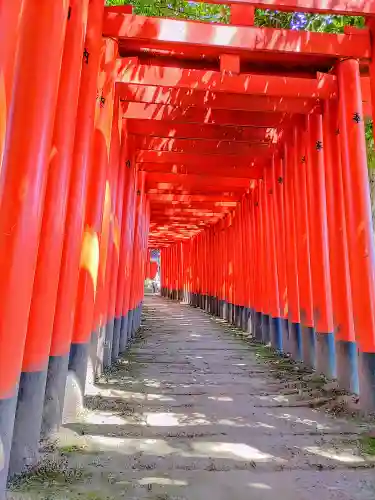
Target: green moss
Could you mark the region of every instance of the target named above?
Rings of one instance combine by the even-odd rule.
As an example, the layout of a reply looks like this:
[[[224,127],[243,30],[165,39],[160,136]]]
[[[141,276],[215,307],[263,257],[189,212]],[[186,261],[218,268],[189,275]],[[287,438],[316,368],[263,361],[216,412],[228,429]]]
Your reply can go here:
[[[71,445],[67,445],[60,448],[59,447],[59,451],[63,454],[69,454],[74,453],[81,452],[86,450],[86,446]]]
[[[368,455],[375,456],[375,437],[365,436],[361,439],[361,440],[360,444],[362,452]]]
[[[46,460],[37,467],[15,477],[10,481],[9,488],[14,491],[26,491],[37,488],[59,486],[76,483],[82,481],[89,476],[80,468],[70,468],[65,458],[60,460]]]

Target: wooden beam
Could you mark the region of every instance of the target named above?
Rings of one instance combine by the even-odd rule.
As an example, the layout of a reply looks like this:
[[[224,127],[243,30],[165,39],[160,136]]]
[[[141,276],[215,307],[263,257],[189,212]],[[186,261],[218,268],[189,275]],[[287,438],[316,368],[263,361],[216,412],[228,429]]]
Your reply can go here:
[[[256,96],[244,94],[229,94],[210,91],[190,90],[183,88],[172,88],[157,86],[138,85],[118,83],[117,88],[118,94],[121,100],[150,104],[157,104],[170,105],[184,107],[197,107],[217,109],[239,110],[257,112],[305,113],[309,113],[315,109],[320,110],[321,108],[319,100],[312,98],[305,98],[291,97],[287,98],[281,97]]]
[[[194,69],[187,69],[178,67],[152,66],[138,64],[137,58],[125,58],[119,63],[118,74],[118,82],[136,85],[158,86],[193,90],[208,91],[276,97],[283,97],[324,99],[331,98],[337,95],[337,82],[335,76],[319,74],[315,79],[292,77],[285,77],[268,75],[250,74],[231,75],[214,71]]]
[[[190,187],[210,186],[211,185],[216,188],[220,187],[223,189],[243,188],[244,190],[250,186],[250,182],[249,178],[216,177],[215,175],[207,176],[184,174],[170,174],[148,173],[146,179],[146,184],[149,188],[152,185],[156,185],[163,189],[161,185],[178,185]]]
[[[179,202],[183,204],[188,203],[215,203],[216,206],[227,206],[228,203],[230,207],[231,206],[235,206],[237,202],[233,197],[220,195],[221,196],[209,195],[179,195],[175,194],[171,195],[159,194],[149,194],[148,199],[152,202]]]
[[[195,224],[192,224],[188,221],[184,224],[179,223],[175,224],[167,219],[158,222],[158,224],[152,228],[153,232],[169,233],[173,227],[173,234],[177,233],[182,234],[199,231],[199,227]],[[214,217],[211,217],[211,220],[214,220]]]
[[[196,186],[192,187],[180,185],[179,186],[170,184],[166,185],[165,184],[161,187],[154,183],[154,185],[148,186],[147,193],[150,194],[166,194],[189,195],[195,195],[204,196],[208,194],[215,196],[232,196],[233,199],[237,199],[242,196],[243,192],[243,187],[237,188],[232,187],[226,190],[219,186],[208,185]]]
[[[249,127],[219,126],[221,125],[199,125],[176,123],[166,123],[147,120],[130,120],[127,124],[129,134],[157,137],[182,138],[196,139],[223,140],[250,142],[276,142],[276,133],[275,129],[269,129]]]
[[[231,204],[227,203],[228,204],[222,204],[222,202],[217,202],[216,204],[211,202],[188,203],[179,205],[174,205],[170,203],[160,202],[157,203],[153,202],[151,204],[151,210],[159,211],[168,207],[177,208],[194,208],[202,210],[215,211],[215,208],[220,207],[220,210],[226,211],[226,210],[230,211],[236,208],[237,204],[236,202],[232,202]]]
[[[185,214],[186,217],[198,217],[202,219],[202,220],[206,219],[210,219],[213,217],[221,217],[226,214],[229,213],[228,210],[216,210],[211,211],[201,210],[193,210],[182,212],[165,209],[164,211],[154,212],[151,213],[151,220],[157,220],[158,217],[169,217],[182,216]]]
[[[212,169],[212,175],[214,175],[215,169],[218,167],[238,168],[236,167],[251,167],[256,165],[256,160],[248,155],[227,154],[229,155],[215,154],[209,154],[203,155],[195,153],[185,153],[165,151],[138,150],[135,156],[135,161],[138,163],[166,163],[180,165],[197,165],[202,167],[200,168]],[[267,153],[261,156],[262,163],[264,162],[264,158],[271,157],[272,153],[271,150]]]
[[[206,154],[211,154],[230,155],[234,154],[241,155],[246,155],[253,158],[262,158],[270,156],[275,150],[274,145],[266,143],[249,143],[234,141],[223,141],[199,139],[199,140],[190,139],[150,137],[135,136],[134,147],[139,150],[149,150],[161,152],[163,151],[168,152]]]
[[[231,125],[237,126],[250,127],[276,128],[281,124],[285,116],[283,113],[265,113],[251,112],[240,110],[227,110],[206,108],[188,107],[178,107],[166,105],[138,103],[134,102],[122,102],[122,117],[125,119],[144,119],[158,121],[180,123]]]
[[[224,213],[227,213],[228,209],[218,207],[212,210],[196,209],[177,209],[165,208],[164,210],[154,211],[151,214],[152,217],[156,215],[173,216],[176,214],[181,214],[185,213],[186,215],[190,214],[194,214],[198,217],[206,217],[219,216]]]
[[[242,195],[244,191],[244,187],[231,187],[226,191],[222,186],[212,185],[190,186],[183,185],[161,184],[154,183],[147,187],[147,194],[149,195],[153,194],[176,195],[193,195],[204,196],[208,194],[217,196],[223,199],[230,197],[234,200],[238,200]]]
[[[193,236],[199,233],[201,231],[195,230],[187,231],[187,230],[182,233],[180,232],[171,231],[167,228],[163,229],[162,227],[158,227],[158,229],[153,231],[153,236],[158,238],[159,241],[168,242],[172,243],[178,241],[189,240]]]
[[[192,222],[196,223],[205,220],[209,219],[216,218],[223,213],[212,215],[210,213],[203,215],[202,214],[205,212],[201,212],[201,215],[196,215],[187,213],[178,213],[178,215],[170,214],[165,214],[161,213],[159,214],[155,213],[151,213],[151,224],[156,224],[162,222],[175,222],[177,226],[182,222]]]
[[[140,163],[138,169],[150,173],[169,174],[198,175],[204,178],[208,177],[211,178],[227,177],[238,178],[259,179],[263,178],[263,167],[234,167],[218,166],[213,170],[199,164],[193,165],[181,165],[164,163]]]
[[[331,58],[353,57],[362,59],[370,58],[371,54],[370,36],[368,30],[361,30],[348,34],[338,34],[296,31],[288,29],[263,28],[248,26],[233,26],[163,18],[136,16],[107,11],[104,16],[103,31],[103,36],[124,40],[137,41],[143,47],[156,43],[171,50],[177,46],[185,45],[197,47],[202,51],[206,48],[217,47],[219,56],[224,53],[234,52],[240,56],[250,52],[271,53],[282,55],[298,53],[307,56],[323,56]]]
[[[172,228],[177,229],[190,230],[194,230],[199,229],[207,225],[207,223],[214,223],[220,219],[216,216],[211,216],[207,218],[202,219],[201,217],[172,217],[167,216],[163,217],[161,216],[154,220],[155,225],[150,229],[151,232],[158,229],[162,225],[167,225],[169,229]]]

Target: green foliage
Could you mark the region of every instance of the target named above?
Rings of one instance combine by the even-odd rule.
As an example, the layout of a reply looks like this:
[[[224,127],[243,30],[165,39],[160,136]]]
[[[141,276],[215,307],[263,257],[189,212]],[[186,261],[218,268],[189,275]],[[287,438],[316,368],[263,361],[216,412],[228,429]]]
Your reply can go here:
[[[150,16],[167,17],[175,17],[187,19],[208,21],[215,22],[222,22],[224,23],[229,21],[229,9],[223,6],[203,4],[199,4],[191,1],[175,0],[107,0],[107,5],[117,5],[130,4],[135,7],[135,13],[138,14]]]
[[[295,30],[304,30],[317,32],[340,33],[344,31],[345,26],[351,26],[361,28],[364,26],[364,18],[351,16],[336,16],[313,14],[294,13],[274,11],[257,9],[255,16],[255,23],[259,26],[279,28],[291,28]]]
[[[374,121],[370,120],[366,123],[366,129],[365,131],[366,135],[367,151],[368,161],[368,165],[369,169],[374,170],[375,170],[375,162],[374,141],[373,126],[373,122]]]

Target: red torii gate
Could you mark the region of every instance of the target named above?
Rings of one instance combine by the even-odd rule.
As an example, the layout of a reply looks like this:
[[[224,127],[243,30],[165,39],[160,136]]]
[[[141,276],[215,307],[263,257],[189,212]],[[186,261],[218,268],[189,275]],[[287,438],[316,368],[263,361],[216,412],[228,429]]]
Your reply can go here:
[[[3,493],[9,469],[12,475],[37,460],[40,435],[49,436],[60,424],[67,373],[75,375],[83,393],[89,358],[96,374],[116,360],[139,328],[148,247],[162,249],[162,294],[199,305],[251,331],[255,337],[293,355],[329,377],[337,377],[341,386],[360,394],[362,405],[375,408],[375,287],[374,252],[364,131],[364,118],[373,116],[371,101],[375,103],[374,49],[372,36],[375,0],[217,0],[206,2],[231,6],[231,26],[133,15],[130,7],[104,8],[104,0],[14,0],[0,3],[0,309],[0,443],[5,465],[0,471],[0,489]],[[366,29],[348,28],[340,35],[254,27],[254,8],[366,16]]]

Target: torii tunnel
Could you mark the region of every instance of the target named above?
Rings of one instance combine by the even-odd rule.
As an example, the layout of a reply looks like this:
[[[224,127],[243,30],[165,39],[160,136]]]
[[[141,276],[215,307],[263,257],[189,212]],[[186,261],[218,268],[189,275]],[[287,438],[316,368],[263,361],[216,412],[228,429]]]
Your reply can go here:
[[[206,3],[225,4],[231,8],[231,25],[133,15],[131,6],[105,7],[103,0],[0,0],[0,456],[0,485],[4,493],[7,477],[38,461],[39,439],[51,437],[60,424],[68,373],[74,373],[83,393],[88,368],[97,376],[122,354],[139,329],[149,249],[161,249],[161,295],[190,303],[249,331],[255,338],[337,380],[342,387],[359,395],[363,408],[375,409],[375,264],[364,121],[374,115],[371,100],[375,103],[374,42],[375,0],[213,0]],[[342,35],[255,27],[254,8],[365,16],[365,29],[346,28]]]

